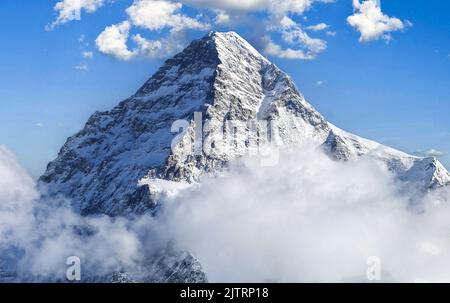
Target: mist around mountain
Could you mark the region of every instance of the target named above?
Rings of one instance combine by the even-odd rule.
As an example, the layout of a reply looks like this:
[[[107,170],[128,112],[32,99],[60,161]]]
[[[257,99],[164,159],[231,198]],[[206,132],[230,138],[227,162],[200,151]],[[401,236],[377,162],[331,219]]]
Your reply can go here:
[[[206,280],[210,282],[367,282],[368,258],[375,256],[381,260],[383,281],[415,282],[434,281],[449,281],[450,275],[445,269],[450,259],[448,240],[449,194],[447,188],[431,192],[418,199],[414,190],[395,181],[390,173],[371,160],[352,162],[335,162],[319,150],[306,146],[283,156],[277,167],[261,167],[259,159],[241,159],[222,177],[206,177],[198,184],[186,188],[180,192],[169,190],[165,193],[165,205],[159,216],[143,215],[134,217],[82,216],[74,212],[67,201],[42,199],[32,181],[16,163],[12,154],[2,149],[2,176],[9,176],[0,180],[0,199],[1,271],[2,281],[66,282],[67,256],[79,256],[81,260],[81,279],[85,282],[164,282],[177,281],[196,282]],[[15,180],[12,184],[4,180]]]

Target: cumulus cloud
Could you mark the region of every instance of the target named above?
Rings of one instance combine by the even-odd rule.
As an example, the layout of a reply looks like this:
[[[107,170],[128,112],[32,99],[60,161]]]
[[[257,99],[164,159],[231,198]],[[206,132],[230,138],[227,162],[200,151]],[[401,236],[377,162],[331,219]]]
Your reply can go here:
[[[311,60],[315,58],[315,55],[311,54],[299,49],[294,49],[289,47],[284,49],[278,44],[273,41],[270,37],[267,36],[264,38],[265,46],[264,52],[269,55],[285,59]]]
[[[98,36],[95,42],[99,51],[107,55],[109,55],[122,60],[128,60],[132,58],[136,55],[136,51],[132,51],[128,49],[127,42],[131,25],[129,21],[124,21],[122,23],[106,27],[104,31]]]
[[[140,55],[144,57],[153,58],[165,58],[169,54],[173,54],[180,51],[185,47],[188,42],[188,38],[186,36],[183,31],[173,31],[166,37],[161,38],[157,40],[153,40],[147,39],[138,34],[132,37],[137,46],[136,51]]]
[[[198,7],[207,7],[213,9],[218,9],[236,11],[248,11],[261,10],[267,6],[268,1],[264,0],[251,0],[247,1],[231,0],[185,0],[184,2],[192,5]]]
[[[226,12],[222,10],[219,10],[214,20],[215,24],[222,25],[229,25],[231,21],[231,19],[230,15]]]
[[[184,0],[185,3],[200,7],[208,7],[214,9],[220,9],[229,11],[250,12],[265,11],[275,15],[283,16],[290,13],[297,14],[302,14],[309,9],[316,3],[332,3],[336,0],[249,0],[245,1],[235,0]]]
[[[361,3],[360,0],[353,0],[354,15],[347,17],[347,22],[358,31],[360,32],[360,42],[366,42],[374,40],[383,39],[387,41],[392,39],[390,32],[403,30],[413,25],[408,21],[403,21],[394,17],[390,17],[382,12],[381,7],[380,0],[363,0]]]
[[[183,39],[176,44],[173,36],[179,37],[183,34],[175,33],[187,30],[198,30],[203,31],[207,30],[212,26],[207,22],[202,22],[200,14],[194,18],[182,13],[183,3],[198,8],[209,8],[214,15],[213,21],[215,25],[233,26],[242,19],[242,14],[264,11],[270,14],[266,23],[266,35],[269,39],[264,38],[267,54],[284,58],[309,60],[314,58],[326,48],[326,41],[312,38],[298,24],[286,15],[291,14],[301,15],[315,3],[320,2],[328,3],[333,1],[295,0],[286,0],[280,1],[264,0],[242,1],[221,1],[193,0],[175,2],[163,0],[135,0],[131,6],[126,9],[128,20],[118,25],[107,26],[97,39],[97,46],[100,52],[123,60],[127,60],[139,56],[144,56],[152,58],[159,57],[163,54],[167,56],[183,48],[187,42]],[[135,48],[129,48],[128,44],[129,32],[132,26],[152,31],[158,31],[169,29],[169,36],[159,38],[151,40],[147,39],[140,33],[133,36],[131,40],[135,44]],[[278,33],[282,35],[286,47],[276,43],[271,37],[271,33]],[[325,24],[319,24],[310,29],[317,31],[324,26],[329,27]],[[241,18],[236,18],[239,14]]]
[[[305,32],[298,27],[289,30],[283,31],[282,36],[283,40],[291,44],[296,44],[304,46],[310,53],[314,55],[319,53],[326,49],[327,46],[326,41],[320,39],[312,38]]]
[[[54,9],[58,14],[58,15],[55,21],[47,26],[47,30],[51,30],[59,25],[67,22],[81,19],[81,12],[84,11],[88,13],[93,13],[99,8],[103,6],[107,0],[63,0],[56,3]],[[108,1],[114,1],[110,0]]]
[[[322,31],[329,28],[329,27],[330,26],[325,23],[318,23],[320,24],[313,25],[306,27],[306,29],[314,31]]]
[[[304,30],[300,24],[292,19],[292,15],[301,15],[311,8],[313,4],[318,2],[329,3],[334,1],[322,0],[323,1],[306,0],[284,0],[280,1],[263,0],[250,2],[240,3],[245,1],[220,1],[212,3],[214,1],[192,1],[192,3],[200,4],[219,9],[219,13],[216,18],[216,24],[230,24],[230,15],[238,11],[264,11],[269,14],[269,18],[266,22],[266,34],[263,38],[264,50],[266,54],[273,56],[290,59],[310,60],[316,58],[318,54],[326,49],[326,41],[310,37]],[[314,26],[304,28],[315,31],[326,30],[329,26],[323,22]],[[272,36],[273,33],[278,33],[282,35],[282,40],[286,45],[284,46],[274,40]]]
[[[269,1],[269,12],[274,13],[272,14],[283,16],[289,13],[303,14],[304,12],[310,8],[315,1],[313,0],[284,0],[280,1]],[[319,2],[321,1],[316,1]]]
[[[181,50],[187,43],[183,33],[187,29],[204,30],[209,29],[210,25],[199,21],[198,19],[189,17],[181,13],[182,4],[177,2],[173,2],[161,0],[135,0],[131,6],[125,10],[129,19],[119,24],[109,26],[97,37],[96,42],[98,50],[102,53],[121,60],[129,60],[136,57],[141,56],[152,58],[157,58],[169,55]],[[136,45],[132,49],[128,45],[132,26],[143,28],[152,31],[158,31],[169,28],[170,32],[168,36],[152,40],[146,39],[140,34],[136,34],[130,39]]]
[[[264,48],[268,55],[284,58],[307,60],[313,59],[326,49],[326,40],[310,37],[305,31],[317,32],[326,30],[326,36],[335,36],[336,32],[329,30],[329,25],[322,22],[315,25],[303,27],[298,19],[307,20],[305,13],[315,5],[319,3],[334,3],[334,0],[253,0],[246,1],[230,0],[181,0],[177,1],[161,0],[135,0],[126,10],[127,20],[121,23],[107,26],[97,39],[97,48],[102,53],[123,60],[129,60],[138,56],[144,56],[152,58],[173,55],[166,50],[177,51],[181,49],[173,45],[186,45],[187,41],[176,43],[171,35],[175,32],[190,30],[207,31],[213,25],[230,27],[248,26],[247,18],[257,15],[261,18],[266,18],[258,26],[257,31],[262,31],[261,36],[264,43]],[[354,14],[347,19],[348,23],[361,33],[360,41],[365,42],[378,39],[390,40],[392,31],[403,30],[412,25],[409,21],[405,21],[383,14],[378,0],[353,0]],[[62,0],[56,4],[55,9],[58,13],[58,17],[47,29],[52,29],[59,24],[74,20],[79,20],[82,11],[92,13],[109,1],[115,0]],[[144,33],[135,34],[129,41],[129,33],[132,27],[136,27],[142,30],[157,32],[158,36],[152,40],[146,39]],[[277,40],[275,35],[281,34],[285,37],[297,37],[292,39]],[[193,12],[188,14],[181,12],[186,4]],[[162,33],[166,28],[169,32],[168,36]],[[131,42],[135,44],[131,49],[127,44]],[[201,10],[201,14],[191,15]],[[264,13],[265,17],[261,17],[260,13]]]
[[[327,48],[327,41],[320,39],[311,37],[302,29],[301,25],[297,23],[289,17],[285,16],[277,22],[274,22],[269,29],[274,32],[280,33],[282,41],[288,45],[288,47],[283,49],[279,43],[275,43],[271,37],[269,36],[264,37],[265,48],[264,50],[266,54],[287,59],[293,59],[310,60],[314,59]]]
[[[196,29],[205,30],[209,28],[209,25],[202,23],[195,19],[179,13],[179,12],[182,7],[182,3],[171,2],[163,0],[136,0],[133,5],[126,9],[126,13],[127,13],[131,22],[136,26],[142,27],[151,30],[158,30],[166,28],[169,28],[173,30],[192,29]]]
[[[143,38],[139,33],[132,38],[139,47],[140,51],[149,57],[157,57],[161,52],[162,47],[163,49],[163,44],[158,40],[154,40],[154,41]]]
[[[120,60],[129,60],[139,56],[151,58],[162,58],[181,50],[186,45],[187,41],[183,31],[173,31],[166,37],[153,40],[148,39],[139,34],[133,35],[130,40],[135,43],[135,47],[131,48],[128,46],[130,37],[130,31],[131,25],[129,21],[122,22],[123,23],[107,27],[96,39],[96,43],[98,50],[104,54],[108,55]]]

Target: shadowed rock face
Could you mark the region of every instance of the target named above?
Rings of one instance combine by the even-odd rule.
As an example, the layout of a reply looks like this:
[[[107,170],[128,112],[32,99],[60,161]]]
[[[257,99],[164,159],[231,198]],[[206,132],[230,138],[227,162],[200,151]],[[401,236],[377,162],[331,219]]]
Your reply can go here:
[[[193,42],[184,52],[167,61],[161,69],[132,97],[122,102],[109,112],[96,112],[88,121],[83,130],[69,138],[61,150],[57,159],[49,164],[46,172],[40,179],[40,183],[46,186],[50,195],[61,194],[73,200],[74,207],[83,215],[102,213],[113,216],[144,212],[150,210],[155,206],[151,200],[147,188],[138,186],[138,181],[152,170],[162,174],[166,169],[166,164],[171,153],[172,134],[170,129],[173,122],[179,119],[191,119],[193,111],[203,111],[204,105],[212,100],[215,67],[218,63],[218,55],[210,36],[202,40]]]
[[[305,99],[288,76],[265,58],[235,32],[225,33],[211,33],[202,39],[192,42],[185,50],[166,62],[138,91],[135,95],[124,101],[110,111],[94,113],[82,130],[67,140],[56,159],[49,164],[46,172],[40,179],[40,184],[50,196],[61,195],[70,199],[74,209],[83,215],[104,214],[111,216],[124,216],[151,212],[155,214],[159,204],[154,195],[157,191],[138,184],[143,178],[154,178],[177,182],[195,182],[202,174],[220,171],[231,161],[247,153],[248,136],[237,136],[236,144],[226,155],[202,154],[194,156],[186,154],[186,147],[196,138],[194,112],[202,112],[202,123],[208,122],[209,128],[202,136],[203,141],[214,145],[213,133],[219,131],[227,120],[247,121],[252,120],[269,120],[274,132],[271,138],[272,142],[283,147],[292,147],[307,141],[323,148],[333,159],[347,161],[359,157],[372,157],[384,164],[402,181],[416,184],[424,190],[435,189],[450,184],[450,174],[436,159],[415,157],[346,132],[329,123]],[[146,278],[136,279],[140,281],[173,282],[205,282],[206,278],[199,263],[192,256],[181,253],[169,255],[162,253],[153,259]],[[172,124],[178,120],[186,120],[189,126],[175,146],[170,148],[175,135],[171,131]],[[131,282],[134,278],[128,273],[115,273],[112,280],[116,282]]]
[[[132,271],[119,271],[108,274],[100,275],[87,269],[83,271],[81,283],[207,283],[208,280],[198,260],[193,257],[190,253],[177,251],[167,248],[156,254],[149,256],[143,264]],[[16,272],[8,270],[0,266],[0,283],[15,283],[19,282],[34,283],[39,283],[43,282],[50,283],[66,283],[68,279],[61,277],[50,277],[52,278],[37,276],[18,276]]]

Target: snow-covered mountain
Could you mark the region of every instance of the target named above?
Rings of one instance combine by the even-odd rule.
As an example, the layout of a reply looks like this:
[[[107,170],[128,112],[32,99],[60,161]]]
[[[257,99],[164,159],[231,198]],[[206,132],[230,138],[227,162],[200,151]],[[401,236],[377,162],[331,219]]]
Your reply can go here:
[[[97,112],[91,116],[83,130],[68,139],[55,160],[49,164],[46,172],[40,179],[40,185],[51,195],[60,195],[71,199],[74,208],[82,215],[103,214],[112,216],[136,214],[147,212],[157,213],[159,188],[168,186],[164,182],[176,187],[197,181],[202,174],[213,173],[226,167],[229,162],[246,154],[248,150],[250,141],[257,142],[256,134],[263,132],[261,121],[269,121],[271,127],[270,138],[275,145],[288,148],[308,141],[322,148],[335,160],[348,161],[358,157],[372,157],[380,161],[399,179],[412,184],[424,191],[450,185],[450,174],[435,157],[425,158],[413,156],[351,134],[331,124],[307,102],[288,75],[265,58],[235,32],[221,33],[213,32],[201,39],[193,42],[183,51],[167,61],[134,95],[108,112]],[[202,136],[203,142],[213,150],[216,143],[215,134],[222,131],[223,126],[228,120],[241,121],[256,121],[255,133],[237,134],[233,147],[226,154],[202,151],[198,154],[190,154],[189,146],[199,135],[197,128],[200,123],[209,126]],[[198,263],[193,259],[185,267],[176,269],[186,280],[201,281],[206,279],[202,274]],[[178,133],[172,133],[172,124],[178,120],[187,120],[187,127],[173,147],[171,142]],[[148,180],[158,180],[147,187]],[[195,112],[202,114],[200,119],[195,116]]]
[[[247,42],[235,32],[224,33],[211,33],[202,39],[191,43],[185,50],[165,62],[155,75],[142,86],[137,93],[108,112],[96,112],[88,121],[83,130],[68,139],[55,161],[50,163],[46,172],[40,179],[40,183],[46,185],[50,194],[60,194],[72,199],[74,206],[83,215],[101,213],[115,216],[133,213],[141,213],[155,208],[156,201],[151,196],[151,191],[145,186],[139,186],[139,181],[148,176],[164,180],[193,182],[203,173],[221,169],[230,161],[245,154],[247,141],[243,139],[225,155],[203,154],[196,156],[187,155],[183,143],[189,143],[195,136],[194,112],[202,112],[202,123],[209,122],[210,132],[204,134],[204,142],[215,142],[209,136],[223,126],[225,120],[247,121],[257,119],[270,121],[273,132],[272,141],[282,146],[294,146],[302,142],[311,141],[323,146],[333,159],[346,160],[361,156],[372,156],[382,161],[402,180],[417,184],[424,189],[433,189],[450,184],[450,174],[434,157],[422,158],[410,155],[348,133],[327,122],[305,99],[288,76],[260,54]],[[172,151],[171,142],[175,135],[171,131],[172,122],[185,118],[190,124],[180,143]]]
[[[322,145],[333,159],[346,161],[357,157],[368,156],[383,162],[392,173],[402,181],[409,183],[424,191],[440,188],[450,184],[450,174],[442,164],[434,157],[419,157],[410,155],[405,153],[369,140],[359,137],[344,131],[330,124],[331,130],[327,139]]]

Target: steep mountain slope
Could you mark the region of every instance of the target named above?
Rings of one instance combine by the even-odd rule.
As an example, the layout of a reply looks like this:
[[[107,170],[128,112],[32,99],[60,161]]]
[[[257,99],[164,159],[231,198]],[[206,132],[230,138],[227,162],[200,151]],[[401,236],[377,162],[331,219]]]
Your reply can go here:
[[[147,188],[137,186],[139,180],[150,173],[163,179],[193,181],[203,172],[219,169],[232,159],[244,153],[243,142],[228,154],[220,156],[186,156],[182,143],[171,151],[171,142],[174,136],[171,132],[172,122],[184,118],[191,124],[182,141],[189,141],[194,134],[193,112],[203,112],[203,121],[210,120],[211,130],[217,130],[226,118],[244,121],[258,117],[275,120],[280,130],[282,142],[293,145],[309,137],[324,141],[329,128],[327,122],[301,96],[290,79],[235,33],[220,34],[214,33],[199,41],[195,41],[185,50],[171,59],[131,98],[122,102],[110,112],[97,112],[91,117],[82,131],[68,139],[56,160],[50,163],[46,172],[40,179],[41,184],[48,184],[49,194],[61,194],[72,199],[75,207],[83,214],[102,213],[113,215],[142,212],[155,207]]]
[[[385,163],[392,172],[402,180],[416,184],[425,190],[450,185],[450,175],[436,159],[415,157],[350,134],[328,123],[304,98],[287,75],[261,55],[249,44],[234,32],[224,33],[211,33],[202,39],[191,43],[185,50],[166,62],[157,72],[137,93],[108,112],[96,112],[88,121],[83,130],[68,139],[55,161],[51,162],[40,181],[50,195],[62,195],[72,200],[74,208],[84,215],[101,213],[113,216],[139,213],[156,210],[157,202],[153,196],[159,190],[139,185],[139,181],[145,178],[154,178],[172,181],[194,182],[202,174],[220,170],[230,161],[247,153],[251,142],[259,144],[264,130],[261,120],[270,122],[268,138],[277,145],[290,147],[309,140],[324,148],[336,160],[347,160],[361,156],[371,156]],[[242,121],[256,121],[254,126],[255,132],[249,132],[249,126],[233,129],[235,141],[226,153],[216,152],[215,147],[218,143],[215,134],[228,131],[224,126],[229,120]],[[179,128],[171,129],[176,120],[185,120],[185,129],[171,149],[172,142]],[[198,141],[201,136],[204,151],[192,153]],[[202,135],[198,130],[199,124],[208,125]]]
[[[323,144],[325,151],[334,159],[347,161],[358,157],[367,156],[374,158],[386,164],[387,168],[393,173],[402,181],[409,183],[422,190],[431,190],[446,186],[450,184],[450,174],[438,160],[434,157],[427,157],[425,158],[413,156],[386,146],[348,133],[330,124],[331,130],[327,139]]]

